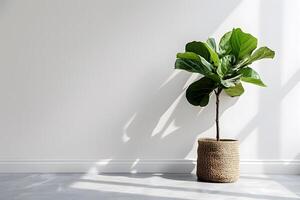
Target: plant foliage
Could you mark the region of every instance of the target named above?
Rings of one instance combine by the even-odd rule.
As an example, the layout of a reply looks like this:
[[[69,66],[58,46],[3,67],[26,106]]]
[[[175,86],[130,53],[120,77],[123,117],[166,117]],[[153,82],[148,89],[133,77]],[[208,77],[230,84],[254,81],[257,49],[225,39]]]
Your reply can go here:
[[[255,37],[248,33],[243,32],[240,28],[234,28],[232,31],[225,33],[223,37],[221,38],[218,46],[213,38],[209,38],[206,42],[196,41],[186,44],[185,48],[185,52],[177,54],[177,59],[175,63],[175,69],[185,70],[189,72],[202,74],[203,77],[191,84],[186,91],[186,98],[192,105],[204,107],[209,103],[210,95],[216,90],[220,91],[224,90],[226,94],[232,97],[241,96],[244,92],[242,82],[246,82],[265,87],[265,85],[256,71],[249,67],[255,61],[267,58],[273,58],[276,53],[267,47],[261,47],[257,49],[257,40]]]

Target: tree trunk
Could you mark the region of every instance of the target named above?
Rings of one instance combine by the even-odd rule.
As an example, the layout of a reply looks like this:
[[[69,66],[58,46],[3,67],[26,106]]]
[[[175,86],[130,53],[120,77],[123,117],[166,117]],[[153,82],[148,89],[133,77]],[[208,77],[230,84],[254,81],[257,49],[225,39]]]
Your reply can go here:
[[[218,142],[220,140],[220,136],[219,123],[219,96],[222,90],[223,89],[217,88],[218,89],[214,91],[216,96],[216,121],[215,119],[216,123],[216,138]]]

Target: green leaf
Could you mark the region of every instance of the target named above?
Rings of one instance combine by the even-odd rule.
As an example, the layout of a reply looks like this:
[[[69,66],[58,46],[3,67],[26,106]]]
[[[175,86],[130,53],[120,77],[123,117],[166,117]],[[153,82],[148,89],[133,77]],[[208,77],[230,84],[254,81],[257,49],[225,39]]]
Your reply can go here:
[[[220,40],[219,45],[219,51],[221,55],[230,54],[232,50],[230,42],[230,38],[232,33],[232,31],[228,31],[230,32],[225,33]]]
[[[229,55],[222,57],[220,60],[220,64],[217,69],[217,74],[221,77],[223,77],[231,67],[232,57],[231,55]]]
[[[221,78],[225,75],[228,70],[228,66],[226,64],[222,63],[218,66],[217,71],[217,73]]]
[[[186,52],[192,52],[197,54],[204,58],[205,60],[215,64],[215,66],[217,66],[219,62],[219,58],[217,53],[207,44],[202,42],[193,41],[193,42],[188,43],[185,48]]]
[[[241,83],[236,84],[234,87],[232,87],[225,89],[226,94],[227,94],[232,97],[234,97],[242,95],[244,93],[244,89]]]
[[[201,62],[201,58],[199,57],[200,56],[192,52],[186,52],[184,53],[177,53],[176,57],[179,58],[184,59],[188,59],[196,61]]]
[[[240,60],[248,56],[256,49],[257,45],[257,39],[250,34],[246,33],[245,33],[239,28],[235,29],[233,29],[230,39],[230,44],[232,49],[232,53],[235,55],[238,60]]]
[[[202,70],[203,70],[201,65],[197,64],[198,63],[191,61],[193,60],[185,59],[177,59],[175,63],[175,69],[179,69],[189,71],[187,72],[198,73],[202,74],[203,73]]]
[[[212,80],[206,77],[204,77],[199,80],[191,84],[186,91],[186,97],[189,103],[195,106],[199,106],[203,107],[207,105],[208,104],[210,95],[213,90],[217,87],[215,81]]]
[[[187,43],[185,49],[186,52],[191,52],[195,53],[199,55],[208,61],[210,61],[210,53],[206,45],[204,44],[206,43],[194,41],[193,42]]]
[[[231,80],[221,80],[221,84],[226,88],[233,87],[235,86],[235,82],[237,81]]]
[[[237,64],[233,66],[233,68],[236,72],[239,68],[241,68],[248,65],[249,63],[248,64],[250,56],[249,56],[247,57],[246,57],[238,62]]]
[[[238,83],[242,75],[240,74],[235,74],[233,75],[232,75],[228,78],[227,79],[223,79],[222,78],[221,83],[225,88],[234,87],[237,83],[237,81]]]
[[[241,80],[245,82],[251,83],[259,86],[266,87],[266,86],[260,78],[259,74],[251,68],[249,67],[245,67],[247,68],[243,68],[237,72],[242,75]]]
[[[211,48],[208,44],[205,44],[210,53],[210,62],[214,64],[216,66],[218,66],[220,61],[219,58],[219,57],[215,50]]]
[[[199,73],[212,79],[216,81],[216,82],[220,82],[220,79],[218,75],[214,73],[214,66],[205,60],[205,59],[198,55],[194,53],[190,52],[185,52],[187,53],[179,53],[177,54],[177,58],[178,58],[175,63],[175,69],[180,69],[195,73]]]
[[[216,52],[217,52],[216,47],[216,43],[214,38],[208,38],[206,42],[208,46],[214,50]]]
[[[251,64],[255,61],[260,60],[266,58],[274,58],[275,54],[276,53],[267,47],[262,47],[256,50],[255,50],[253,54],[244,58],[245,59],[240,60],[235,67],[236,68],[238,69]]]
[[[258,60],[260,60],[266,58],[272,58],[270,59],[274,58],[275,54],[276,53],[267,47],[261,47],[255,51],[254,52],[250,57],[248,64],[250,64],[255,61]]]

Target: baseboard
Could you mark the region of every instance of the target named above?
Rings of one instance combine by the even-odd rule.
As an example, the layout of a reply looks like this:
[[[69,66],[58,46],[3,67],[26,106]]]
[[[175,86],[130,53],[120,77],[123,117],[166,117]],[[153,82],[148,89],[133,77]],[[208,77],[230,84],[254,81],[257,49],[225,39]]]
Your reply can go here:
[[[102,160],[98,161],[94,160],[29,160],[7,161],[0,161],[0,173],[195,173],[196,160],[187,160],[183,159],[175,160],[138,160],[140,159],[132,160],[111,160]],[[300,174],[300,160],[242,160],[240,165],[241,169],[241,173],[250,174]]]
[[[254,174],[288,174],[299,175],[300,173],[300,160],[243,160],[240,167],[241,169],[241,173]]]
[[[141,160],[137,159],[133,160],[119,160],[106,159],[102,160],[41,160],[19,161],[0,161],[0,173],[19,173],[17,172],[24,173],[34,172],[39,173],[191,173],[195,166],[195,162],[192,160]]]

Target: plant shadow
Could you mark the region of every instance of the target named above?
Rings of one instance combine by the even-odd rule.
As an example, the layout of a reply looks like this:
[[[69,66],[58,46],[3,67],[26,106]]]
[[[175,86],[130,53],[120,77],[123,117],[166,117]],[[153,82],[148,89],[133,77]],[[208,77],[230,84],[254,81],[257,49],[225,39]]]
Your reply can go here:
[[[211,137],[215,137],[215,135],[210,135],[208,130],[214,126],[215,112],[215,98],[213,93],[209,105],[204,108],[196,107],[189,104],[185,97],[185,90],[189,83],[199,78],[199,76],[185,72],[175,71],[173,67],[176,53],[181,49],[173,49],[174,54],[169,56],[167,64],[162,63],[150,69],[148,65],[142,66],[146,71],[143,73],[152,74],[145,76],[143,81],[139,82],[135,87],[135,91],[140,91],[140,95],[135,100],[135,106],[129,106],[124,103],[119,105],[120,112],[114,122],[115,126],[110,132],[114,133],[113,138],[116,138],[109,144],[111,147],[107,155],[111,160],[133,160],[132,165],[123,170],[128,171],[138,168],[139,163],[134,161],[145,159],[165,160],[188,159],[190,153],[192,156],[196,153],[191,151],[196,144],[197,138],[205,133]],[[215,10],[214,18],[208,19],[201,29],[195,28],[199,38],[189,35],[183,39],[179,37],[177,43],[184,44],[192,39],[201,40],[207,39],[207,36],[213,34],[217,28],[232,11],[239,5],[240,1],[236,0],[232,0],[224,2],[215,0],[211,1],[197,2],[202,10],[198,17],[204,19],[209,14],[211,9]],[[220,109],[220,116],[227,109],[237,102],[237,98],[226,97],[223,94]],[[160,82],[150,83],[152,79],[150,75],[155,75]],[[194,168],[194,163],[188,166],[190,173]],[[109,162],[103,167],[109,169],[111,166]],[[128,101],[127,96],[124,96],[124,102]],[[198,19],[192,19],[197,23]]]

